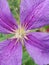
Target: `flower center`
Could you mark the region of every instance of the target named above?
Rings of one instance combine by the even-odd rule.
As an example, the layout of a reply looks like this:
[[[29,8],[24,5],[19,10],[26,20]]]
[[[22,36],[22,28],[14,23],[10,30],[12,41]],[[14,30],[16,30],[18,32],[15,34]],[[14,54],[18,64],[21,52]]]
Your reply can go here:
[[[22,39],[26,34],[26,32],[24,28],[20,26],[19,27],[16,31],[15,34],[15,38],[21,39],[20,38]]]

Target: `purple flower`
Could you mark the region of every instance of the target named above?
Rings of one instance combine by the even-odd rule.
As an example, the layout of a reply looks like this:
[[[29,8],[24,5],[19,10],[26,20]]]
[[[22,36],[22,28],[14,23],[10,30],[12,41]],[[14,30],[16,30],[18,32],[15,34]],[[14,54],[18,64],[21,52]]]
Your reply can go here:
[[[22,63],[22,48],[23,44],[26,48],[26,49],[32,58],[35,62],[36,64],[40,65],[49,64],[49,33],[39,32],[31,32],[32,28],[34,31],[34,29],[43,27],[44,26],[49,25],[49,0],[21,0],[20,9],[20,23],[21,24],[17,25],[16,21],[12,15],[12,13],[11,13],[8,5],[7,0],[0,0],[0,33],[9,34],[13,34],[15,35],[11,38],[9,38],[9,39],[2,42],[0,42],[0,65],[21,65]]]

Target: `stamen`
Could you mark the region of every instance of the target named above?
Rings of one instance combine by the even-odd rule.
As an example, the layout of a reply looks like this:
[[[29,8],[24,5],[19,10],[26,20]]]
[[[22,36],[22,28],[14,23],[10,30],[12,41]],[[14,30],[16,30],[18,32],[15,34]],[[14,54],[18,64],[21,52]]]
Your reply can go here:
[[[23,27],[19,27],[15,32],[15,37],[18,38],[23,38],[25,36],[26,32],[24,28]]]
[[[28,39],[26,35],[31,31],[29,30],[26,31],[24,27],[20,26],[19,27],[19,28],[15,30],[14,35],[12,38],[17,38],[15,39],[21,40],[22,44],[23,46],[24,44],[23,42],[25,37],[25,39]]]

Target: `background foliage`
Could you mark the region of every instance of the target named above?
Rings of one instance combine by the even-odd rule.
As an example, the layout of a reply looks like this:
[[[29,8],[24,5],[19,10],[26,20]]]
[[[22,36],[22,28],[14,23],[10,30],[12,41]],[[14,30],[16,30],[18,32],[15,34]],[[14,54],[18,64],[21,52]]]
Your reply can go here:
[[[18,22],[19,21],[20,21],[19,15],[20,7],[20,0],[8,0],[10,7],[11,11]],[[25,49],[24,47],[23,50],[23,54],[22,65],[36,65],[32,59],[31,59],[29,55]],[[3,40],[8,38],[12,35],[8,35],[0,34],[0,41],[4,41]],[[47,25],[44,29],[42,28],[41,30],[43,31],[49,27]]]

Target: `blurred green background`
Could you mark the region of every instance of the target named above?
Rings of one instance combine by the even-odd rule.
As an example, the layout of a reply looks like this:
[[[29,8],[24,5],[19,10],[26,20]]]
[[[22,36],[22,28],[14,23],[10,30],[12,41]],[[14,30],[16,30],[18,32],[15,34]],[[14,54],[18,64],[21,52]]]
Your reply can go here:
[[[20,20],[19,16],[20,6],[20,0],[8,0],[10,7],[11,11],[18,22]],[[24,47],[23,50],[23,54],[22,65],[36,65],[34,62],[25,49]],[[8,35],[0,34],[0,41],[4,41],[3,40],[8,38],[12,35]],[[48,26],[47,26],[44,28],[39,29],[43,31],[46,31],[44,30],[48,28]],[[39,31],[39,30],[38,30],[38,31]]]

